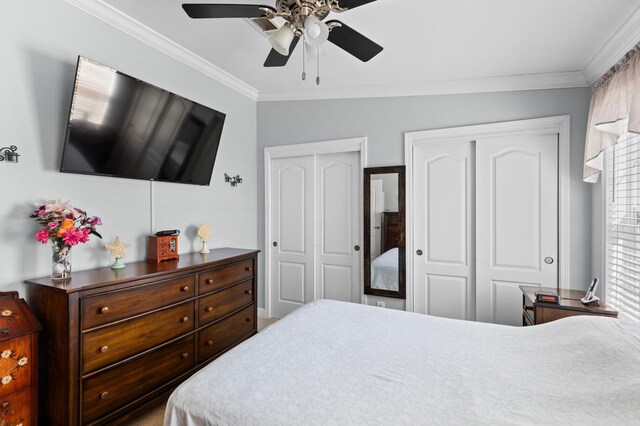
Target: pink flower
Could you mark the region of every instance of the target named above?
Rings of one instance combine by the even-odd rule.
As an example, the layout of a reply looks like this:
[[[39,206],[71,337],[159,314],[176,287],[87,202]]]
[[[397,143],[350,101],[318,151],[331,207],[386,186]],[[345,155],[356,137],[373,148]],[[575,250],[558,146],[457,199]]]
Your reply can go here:
[[[64,244],[71,246],[74,246],[80,243],[86,243],[89,238],[89,230],[85,229],[80,229],[73,228],[66,231],[64,235],[63,240]]]
[[[35,238],[37,238],[35,239],[43,244],[45,244],[48,242],[49,232],[47,229],[43,229],[39,231],[38,231]]]
[[[49,229],[53,229],[57,227],[60,224],[56,221],[52,221],[54,222],[50,222],[47,226]]]
[[[96,216],[90,218],[88,222],[90,226],[94,227],[102,224],[101,218]]]
[[[81,234],[78,238],[78,239],[80,243],[84,243],[88,242],[89,238],[89,231],[88,227],[83,229],[78,232]]]

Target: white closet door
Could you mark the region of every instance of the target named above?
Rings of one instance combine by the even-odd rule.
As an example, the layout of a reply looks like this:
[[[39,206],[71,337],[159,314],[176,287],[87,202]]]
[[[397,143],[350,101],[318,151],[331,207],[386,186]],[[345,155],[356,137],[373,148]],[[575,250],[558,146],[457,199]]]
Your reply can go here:
[[[316,283],[317,297],[344,301],[357,302],[360,298],[360,253],[354,249],[359,243],[359,230],[360,216],[359,207],[361,181],[360,176],[360,154],[356,152],[317,155],[316,189],[317,226],[318,234],[317,242]]]
[[[419,145],[414,148],[413,174],[414,244],[413,250],[414,262],[414,311],[444,317],[473,320],[475,315],[474,268],[473,249],[474,222],[473,197],[474,162],[472,141],[437,142]]]
[[[272,161],[271,192],[271,233],[273,240],[266,244],[272,244],[271,281],[271,315],[280,319],[298,307],[315,299],[314,276],[314,161],[314,156],[278,158]]]
[[[502,324],[521,325],[521,306],[522,294],[518,285],[555,287],[557,283],[558,221],[558,134],[542,135],[520,135],[479,139],[476,146],[477,274],[477,320]]]

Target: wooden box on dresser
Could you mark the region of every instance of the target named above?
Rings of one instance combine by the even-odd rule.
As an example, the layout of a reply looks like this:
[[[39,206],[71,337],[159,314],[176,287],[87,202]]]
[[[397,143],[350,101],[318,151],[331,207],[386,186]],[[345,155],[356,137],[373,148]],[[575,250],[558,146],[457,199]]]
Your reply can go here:
[[[20,299],[17,292],[1,292],[0,298],[0,426],[26,426],[35,425],[37,421],[37,332],[42,328],[27,306],[24,300]]]
[[[180,259],[161,263],[141,262],[131,263],[119,270],[104,268],[88,271],[74,272],[71,279],[59,282],[45,278],[27,281],[30,306],[42,325],[40,376],[40,420],[43,425],[65,425],[119,423],[126,422],[127,417],[166,396],[182,381],[218,356],[256,333],[256,284],[255,275],[258,250],[224,248],[216,249],[205,255],[197,253],[180,255]]]

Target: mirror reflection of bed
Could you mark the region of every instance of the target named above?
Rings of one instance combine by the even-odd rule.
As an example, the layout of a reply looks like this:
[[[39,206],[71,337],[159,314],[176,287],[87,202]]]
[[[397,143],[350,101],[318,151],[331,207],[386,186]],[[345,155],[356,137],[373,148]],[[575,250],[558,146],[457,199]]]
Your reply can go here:
[[[365,169],[365,197],[365,228],[368,232],[365,236],[365,266],[367,270],[365,276],[365,294],[375,294],[380,296],[395,297],[399,298],[404,297],[404,281],[402,264],[400,260],[404,254],[402,231],[404,227],[404,166],[396,166],[392,167],[380,167]]]

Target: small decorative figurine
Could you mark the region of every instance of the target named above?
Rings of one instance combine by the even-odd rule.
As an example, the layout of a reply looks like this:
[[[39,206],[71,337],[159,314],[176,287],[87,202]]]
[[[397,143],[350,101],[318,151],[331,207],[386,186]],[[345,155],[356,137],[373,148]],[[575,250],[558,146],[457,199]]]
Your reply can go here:
[[[202,242],[202,247],[200,251],[201,254],[206,254],[210,252],[207,246],[207,241],[211,234],[211,227],[207,224],[203,224],[199,226],[198,231],[198,236]]]
[[[115,259],[115,261],[111,267],[113,269],[120,269],[126,266],[121,259],[125,256],[124,253],[125,249],[129,247],[131,244],[121,243],[119,236],[115,236],[115,241],[111,244],[106,244],[106,248],[110,253],[111,258]]]

